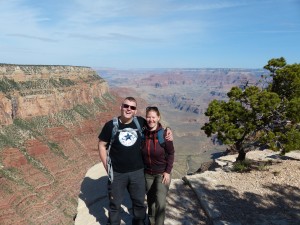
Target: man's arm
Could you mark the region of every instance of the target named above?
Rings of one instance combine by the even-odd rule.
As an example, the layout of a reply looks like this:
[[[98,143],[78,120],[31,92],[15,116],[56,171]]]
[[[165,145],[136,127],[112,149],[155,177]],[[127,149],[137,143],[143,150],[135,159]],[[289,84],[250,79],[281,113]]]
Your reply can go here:
[[[100,139],[98,143],[98,147],[100,158],[100,159],[106,171],[107,171],[107,153],[106,148],[107,142],[105,142],[101,140]]]

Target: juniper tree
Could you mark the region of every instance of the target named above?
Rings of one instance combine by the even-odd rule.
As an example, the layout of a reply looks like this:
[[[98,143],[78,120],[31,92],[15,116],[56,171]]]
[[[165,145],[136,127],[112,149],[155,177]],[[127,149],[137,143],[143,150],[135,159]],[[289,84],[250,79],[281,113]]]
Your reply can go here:
[[[215,135],[223,143],[235,148],[239,153],[237,160],[244,160],[246,155],[245,150],[248,146],[267,144],[272,150],[280,150],[284,153],[291,150],[300,149],[300,135],[299,128],[300,116],[298,112],[300,111],[300,64],[287,65],[283,57],[278,59],[271,59],[264,68],[270,71],[271,81],[265,89],[254,86],[249,86],[244,88],[234,87],[227,93],[228,101],[221,101],[213,100],[209,105],[205,115],[209,117],[209,122],[205,123],[202,128],[208,137]]]
[[[272,81],[268,87],[268,90],[278,94],[281,100],[280,106],[274,117],[273,125],[272,129],[267,131],[262,139],[266,143],[274,150],[280,150],[283,154],[289,151],[294,150],[300,150],[300,113],[300,64],[294,64],[288,65],[283,57],[276,59],[268,60],[268,64],[264,68],[270,71],[270,76],[272,77]]]
[[[223,101],[213,100],[209,105],[205,115],[209,117],[209,122],[205,124],[202,128],[209,137],[216,134],[218,139],[223,143],[231,146],[236,149],[239,153],[237,160],[245,160],[245,147],[253,145],[257,142],[257,136],[259,132],[270,126],[273,111],[277,109],[280,103],[280,97],[275,93],[269,92],[265,90],[261,90],[259,87],[253,86],[244,88],[244,90],[238,87],[233,87],[227,94],[229,101]]]

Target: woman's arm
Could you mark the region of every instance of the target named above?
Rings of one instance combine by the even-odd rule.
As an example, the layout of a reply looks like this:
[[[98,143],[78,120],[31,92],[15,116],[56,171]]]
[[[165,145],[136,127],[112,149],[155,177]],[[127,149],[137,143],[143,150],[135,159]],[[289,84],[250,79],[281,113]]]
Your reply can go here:
[[[175,156],[175,151],[174,146],[172,141],[166,141],[165,149],[166,153],[167,166],[165,172],[169,174],[170,174],[173,167],[174,160]]]
[[[163,174],[163,178],[162,183],[165,184],[169,184],[171,180],[171,177],[169,173],[165,172]]]

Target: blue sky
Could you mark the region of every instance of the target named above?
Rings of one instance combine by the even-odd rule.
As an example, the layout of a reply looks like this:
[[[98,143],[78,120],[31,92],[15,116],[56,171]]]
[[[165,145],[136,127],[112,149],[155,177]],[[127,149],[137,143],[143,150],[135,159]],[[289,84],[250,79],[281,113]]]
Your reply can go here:
[[[122,68],[199,68],[208,67],[217,68],[221,67],[234,68],[262,68],[270,58],[284,57],[289,64],[300,63],[300,0],[126,0],[0,0],[0,63],[24,64],[63,65]]]

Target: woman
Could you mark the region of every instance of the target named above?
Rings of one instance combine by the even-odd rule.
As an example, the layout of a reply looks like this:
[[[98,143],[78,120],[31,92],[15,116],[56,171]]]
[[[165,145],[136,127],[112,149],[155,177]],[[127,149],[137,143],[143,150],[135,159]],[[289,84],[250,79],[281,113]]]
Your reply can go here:
[[[145,167],[145,176],[147,192],[148,214],[151,225],[164,225],[166,202],[166,197],[169,189],[171,178],[171,171],[173,166],[174,158],[174,149],[173,142],[165,140],[163,136],[164,134],[162,125],[159,123],[160,119],[160,113],[157,107],[147,107],[146,111],[146,115],[147,127],[144,132],[145,136],[142,150]],[[158,140],[162,138],[162,142]]]

